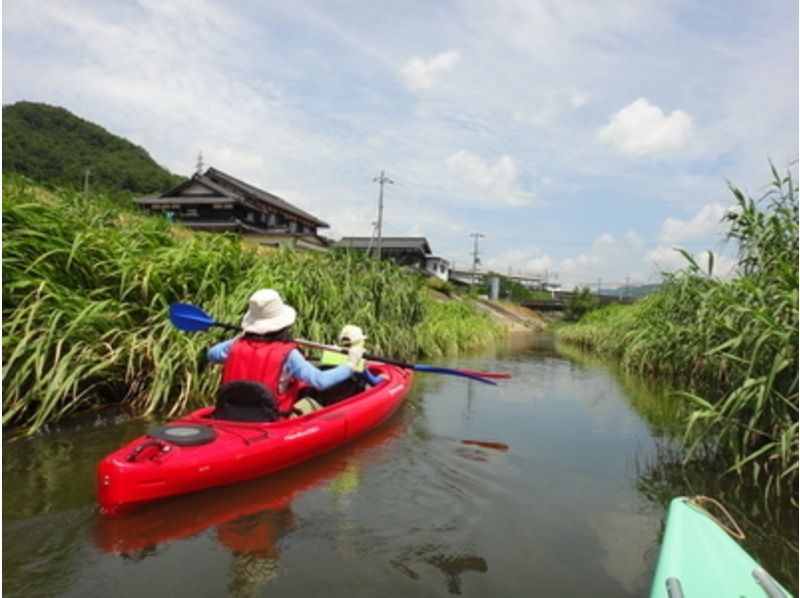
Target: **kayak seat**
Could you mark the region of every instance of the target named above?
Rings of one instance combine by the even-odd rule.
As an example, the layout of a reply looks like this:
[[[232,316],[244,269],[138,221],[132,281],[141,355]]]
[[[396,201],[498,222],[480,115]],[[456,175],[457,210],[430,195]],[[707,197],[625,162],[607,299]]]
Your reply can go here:
[[[344,400],[362,392],[366,389],[363,380],[353,376],[327,389],[321,390],[311,387],[304,388],[300,391],[299,398],[311,398],[323,406],[329,406]]]
[[[230,421],[251,422],[269,422],[278,420],[278,414],[275,401],[272,393],[264,384],[254,381],[240,380],[223,384],[217,391],[215,409],[211,417],[215,419]]]

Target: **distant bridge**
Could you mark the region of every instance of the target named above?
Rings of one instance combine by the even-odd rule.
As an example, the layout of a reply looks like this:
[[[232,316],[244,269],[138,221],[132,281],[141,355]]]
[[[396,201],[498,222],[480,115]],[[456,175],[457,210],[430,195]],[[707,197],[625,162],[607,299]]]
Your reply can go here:
[[[542,312],[564,311],[570,300],[574,297],[576,293],[548,289],[552,297],[548,299],[533,299],[525,300],[520,303],[523,307]],[[454,282],[469,286],[482,282],[490,273],[479,271],[451,269],[449,279]],[[600,306],[604,306],[612,304],[632,304],[635,300],[634,298],[599,294],[591,294],[590,296],[597,300]],[[536,275],[525,275],[521,274],[512,276],[500,275],[505,278],[509,278],[521,283],[536,286],[545,284],[544,277]]]
[[[549,299],[535,299],[525,300],[520,303],[525,307],[534,310],[543,312],[554,311],[564,311],[566,306],[576,294],[569,292],[559,292],[553,294],[553,297]],[[604,306],[612,304],[632,304],[635,299],[628,297],[617,297],[609,295],[593,295],[590,296],[599,301],[600,306]]]
[[[546,277],[535,274],[500,274],[488,273],[481,271],[476,271],[461,269],[451,269],[449,275],[450,280],[460,283],[469,285],[481,282],[483,282],[486,276],[498,275],[503,277],[528,286],[539,287],[547,283]]]

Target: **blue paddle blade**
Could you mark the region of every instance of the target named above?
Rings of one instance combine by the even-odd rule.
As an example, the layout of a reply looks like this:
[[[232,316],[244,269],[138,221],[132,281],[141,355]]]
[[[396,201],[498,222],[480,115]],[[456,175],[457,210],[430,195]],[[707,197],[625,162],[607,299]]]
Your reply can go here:
[[[174,303],[169,306],[169,318],[172,324],[177,328],[184,331],[204,331],[217,324],[214,320],[200,308],[190,304],[184,303]]]
[[[416,364],[412,366],[412,370],[419,372],[444,374],[462,377],[491,385],[498,385],[495,381],[462,371],[444,367]]]

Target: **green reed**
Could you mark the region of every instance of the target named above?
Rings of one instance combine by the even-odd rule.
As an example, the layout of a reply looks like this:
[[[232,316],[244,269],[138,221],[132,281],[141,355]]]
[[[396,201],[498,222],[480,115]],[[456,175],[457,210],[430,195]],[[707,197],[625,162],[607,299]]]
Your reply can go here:
[[[409,359],[432,347],[464,348],[482,338],[480,333],[460,334],[456,343],[427,335],[449,335],[447,324],[430,325],[428,317],[439,318],[437,309],[426,297],[423,281],[395,265],[351,253],[311,254],[267,250],[233,236],[194,233],[161,219],[144,216],[102,197],[86,198],[76,193],[47,193],[21,178],[3,177],[3,426],[35,431],[74,411],[98,404],[123,402],[139,414],[158,412],[172,415],[209,400],[219,382],[219,369],[205,365],[205,348],[223,337],[223,333],[183,333],[172,328],[166,316],[168,305],[178,300],[200,305],[221,322],[239,323],[251,293],[259,287],[275,287],[300,314],[294,328],[296,337],[331,343],[344,323],[362,325],[369,337],[370,352]],[[479,318],[473,322],[477,328],[494,329],[491,324]],[[459,311],[452,326],[461,326],[464,316]]]
[[[505,333],[505,328],[491,320],[488,315],[478,312],[469,304],[457,301],[432,301],[428,307],[428,315],[419,327],[421,350],[425,355],[438,356],[454,353],[466,347],[472,347],[487,344]]]
[[[730,282],[713,278],[713,264],[705,272],[691,255],[683,251],[689,265],[680,273],[666,275],[661,289],[630,307],[604,308],[557,332],[559,339],[618,358],[627,370],[671,380],[688,389],[680,394],[691,406],[686,435],[688,458],[710,447],[729,458],[729,470],[762,487],[765,493],[796,495],[798,475],[798,216],[797,186],[790,176],[780,177],[773,167],[773,181],[768,192],[756,201],[731,186],[738,207],[726,215],[730,238],[738,244],[738,273]]]

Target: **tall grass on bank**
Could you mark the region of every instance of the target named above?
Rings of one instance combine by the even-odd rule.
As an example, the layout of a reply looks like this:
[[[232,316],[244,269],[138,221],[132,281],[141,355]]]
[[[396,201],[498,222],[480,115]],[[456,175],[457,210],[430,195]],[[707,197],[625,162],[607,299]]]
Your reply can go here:
[[[459,301],[446,302],[434,301],[428,304],[426,317],[418,328],[421,353],[430,356],[440,356],[458,352],[461,348],[484,345],[494,340],[504,333],[505,329],[500,325],[496,323],[486,314],[477,312],[473,307],[466,303]]]
[[[224,333],[185,333],[172,329],[166,316],[168,304],[178,300],[200,305],[219,321],[239,323],[251,292],[260,287],[276,287],[298,311],[295,336],[330,343],[344,323],[358,323],[368,332],[371,352],[409,360],[426,347],[463,348],[477,337],[461,336],[456,343],[425,335],[447,334],[448,326],[425,324],[429,308],[421,280],[389,262],[381,262],[350,253],[315,255],[263,249],[233,236],[194,233],[156,218],[142,216],[101,197],[85,198],[77,194],[48,194],[21,178],[3,177],[3,426],[34,431],[72,412],[100,402],[129,404],[138,413],[162,412],[172,415],[209,400],[219,380],[219,370],[205,365],[204,350]],[[477,327],[489,327],[484,321],[474,321]]]
[[[740,190],[730,187],[738,205],[724,217],[729,228],[728,237],[738,245],[738,266],[735,278],[726,282],[713,278],[713,265],[705,273],[690,254],[683,252],[689,262],[686,270],[666,276],[662,289],[630,307],[609,307],[587,315],[581,322],[558,331],[559,339],[618,358],[628,370],[668,379],[688,389],[681,394],[693,405],[686,435],[688,458],[697,451],[711,447],[728,458],[731,472],[745,475],[767,493],[796,495],[798,476],[798,216],[797,186],[790,176],[780,177],[773,167],[773,181],[768,192],[758,200],[746,197]]]

